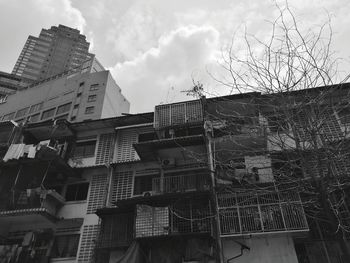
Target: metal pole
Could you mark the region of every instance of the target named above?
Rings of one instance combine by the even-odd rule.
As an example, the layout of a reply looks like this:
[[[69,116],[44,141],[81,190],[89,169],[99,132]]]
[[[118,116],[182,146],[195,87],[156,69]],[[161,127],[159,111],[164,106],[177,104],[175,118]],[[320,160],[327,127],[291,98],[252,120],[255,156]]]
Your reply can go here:
[[[211,136],[210,131],[206,131],[207,146],[208,164],[210,172],[211,182],[211,192],[213,199],[214,203],[215,223],[215,231],[217,243],[218,259],[220,263],[224,263],[224,258],[223,254],[222,243],[220,233],[221,233],[220,220],[217,195],[215,188],[215,176],[214,163],[212,147],[211,142]]]

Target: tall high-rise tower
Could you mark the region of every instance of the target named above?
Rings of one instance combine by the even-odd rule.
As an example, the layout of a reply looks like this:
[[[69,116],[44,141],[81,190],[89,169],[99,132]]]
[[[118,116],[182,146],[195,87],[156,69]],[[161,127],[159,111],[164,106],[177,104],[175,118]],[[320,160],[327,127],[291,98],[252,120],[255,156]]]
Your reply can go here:
[[[39,37],[29,36],[15,65],[12,73],[31,83],[45,79],[55,75],[78,67],[85,61],[94,56],[88,52],[90,43],[86,41],[86,37],[81,34],[79,30],[61,25],[57,26],[59,27],[53,26],[49,29],[42,29]]]

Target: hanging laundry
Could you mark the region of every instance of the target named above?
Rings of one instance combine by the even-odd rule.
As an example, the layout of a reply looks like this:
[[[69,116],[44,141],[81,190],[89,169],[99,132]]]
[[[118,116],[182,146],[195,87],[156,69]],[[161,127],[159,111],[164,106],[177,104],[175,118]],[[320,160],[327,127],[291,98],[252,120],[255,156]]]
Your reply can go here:
[[[34,145],[30,145],[28,152],[28,158],[35,158],[36,152],[36,147]]]
[[[8,150],[3,159],[6,163],[9,160],[14,159],[18,159],[23,156],[24,152],[24,150],[25,144],[11,144]]]

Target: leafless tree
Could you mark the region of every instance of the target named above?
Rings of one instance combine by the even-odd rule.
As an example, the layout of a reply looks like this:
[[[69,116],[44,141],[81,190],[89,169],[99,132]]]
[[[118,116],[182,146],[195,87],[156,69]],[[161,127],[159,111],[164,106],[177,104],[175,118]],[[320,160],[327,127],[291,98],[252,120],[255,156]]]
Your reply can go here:
[[[253,155],[258,149],[257,145],[246,144],[241,140],[237,140],[237,136],[243,134],[254,137],[263,137],[266,143],[259,151],[264,151],[271,156],[274,176],[274,184],[278,186],[287,185],[300,191],[305,211],[310,222],[314,223],[328,233],[321,234],[321,239],[327,239],[326,235],[336,240],[342,252],[345,262],[350,262],[350,258],[346,238],[350,230],[349,196],[350,152],[349,145],[350,104],[350,85],[346,85],[347,77],[339,81],[338,61],[331,49],[332,45],[332,31],[330,18],[320,26],[305,31],[301,29],[287,2],[284,7],[276,4],[279,16],[271,24],[271,36],[266,40],[261,40],[245,32],[244,41],[246,48],[245,53],[237,52],[234,39],[229,49],[223,53],[220,65],[228,74],[229,78],[223,78],[210,74],[217,82],[230,89],[231,93],[246,94],[247,99],[233,104],[231,113],[216,108],[216,112],[207,113],[223,137],[231,138],[235,146],[231,153],[231,158],[247,155]],[[224,165],[229,176],[238,178],[234,167],[230,170],[220,154],[220,147],[216,147],[216,169]],[[242,190],[253,187],[262,188],[261,184],[244,182],[239,178]],[[198,86],[197,82],[192,92],[197,93]]]

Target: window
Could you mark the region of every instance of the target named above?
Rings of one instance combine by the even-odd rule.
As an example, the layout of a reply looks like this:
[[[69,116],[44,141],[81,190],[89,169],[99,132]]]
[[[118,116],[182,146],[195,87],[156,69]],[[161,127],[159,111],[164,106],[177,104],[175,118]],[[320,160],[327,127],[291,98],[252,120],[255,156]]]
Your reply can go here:
[[[29,108],[30,107],[26,107],[26,108],[21,109],[17,111],[15,118],[20,118],[26,115]]]
[[[77,93],[77,97],[80,97],[82,94],[82,92],[78,92],[80,93]]]
[[[90,140],[92,141],[77,142],[74,153],[74,157],[83,157],[94,156],[95,152],[96,142],[96,140]]]
[[[29,122],[34,123],[34,122],[38,122],[40,117],[40,113],[36,113],[38,114],[35,114],[29,117]]]
[[[71,107],[71,104],[73,103],[69,103],[62,105],[57,108],[56,116],[57,115],[58,115],[69,111]]]
[[[47,110],[42,113],[41,121],[42,120],[43,120],[54,116],[55,112],[55,108],[53,108],[48,110]]]
[[[81,82],[79,85],[79,87],[80,87],[84,86],[85,82]]]
[[[15,113],[16,112],[14,112],[4,115],[3,120],[3,121],[10,120],[14,119]]]
[[[86,183],[72,184],[67,186],[65,197],[66,201],[75,201],[86,200],[88,192],[89,187],[89,183],[87,181]]]
[[[145,192],[151,192],[152,190],[152,182],[154,177],[155,179],[156,175],[153,176],[139,176],[135,177],[134,182],[134,190],[133,194],[136,195],[140,195],[144,193]]]
[[[349,124],[350,122],[350,108],[346,107],[343,108],[339,111],[337,112],[340,120],[341,124]]]
[[[56,258],[76,257],[77,252],[78,248],[80,235],[78,234],[72,234],[68,235],[64,235],[56,236],[54,242],[51,253],[51,257]]]
[[[63,114],[65,115],[57,116],[56,115],[55,119],[63,119],[68,120],[69,114]]]
[[[95,91],[99,89],[99,84],[92,84],[90,87],[90,91]]]
[[[75,104],[74,107],[74,109],[78,109],[79,105],[80,104]]]
[[[91,102],[95,102],[97,98],[97,95],[89,95],[88,98],[88,100],[86,101]]]
[[[85,110],[85,114],[93,114],[94,112],[94,106],[90,106],[92,107],[87,107]]]

